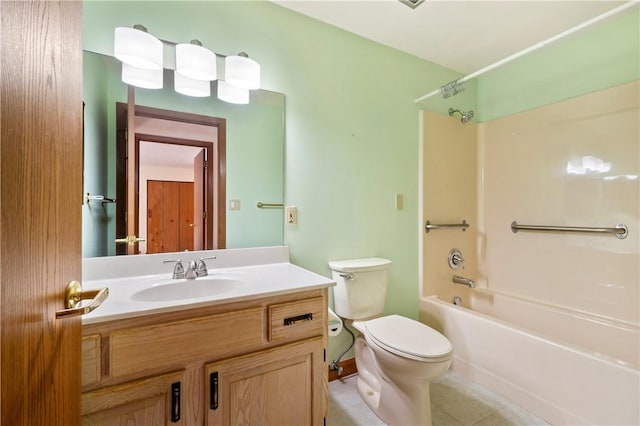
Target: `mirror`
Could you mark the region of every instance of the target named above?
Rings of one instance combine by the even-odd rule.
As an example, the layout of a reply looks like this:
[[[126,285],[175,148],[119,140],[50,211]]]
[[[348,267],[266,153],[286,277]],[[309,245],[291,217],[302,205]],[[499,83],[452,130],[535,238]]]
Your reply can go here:
[[[264,90],[252,91],[250,105],[236,105],[217,100],[213,88],[211,97],[203,98],[186,97],[173,91],[173,71],[165,70],[164,88],[159,90],[135,89],[135,105],[226,119],[226,197],[224,209],[226,218],[226,248],[235,248],[283,245],[284,220],[282,208],[257,208],[258,203],[282,204],[284,197],[284,140],[285,98],[283,94]],[[83,206],[83,257],[114,255],[116,251],[115,236],[116,204],[127,201],[115,198],[117,174],[116,153],[116,103],[127,103],[127,85],[120,81],[121,63],[112,57],[86,51],[83,56],[84,64],[83,98],[84,104],[84,163],[83,184],[85,199]],[[116,203],[107,202],[114,198]]]

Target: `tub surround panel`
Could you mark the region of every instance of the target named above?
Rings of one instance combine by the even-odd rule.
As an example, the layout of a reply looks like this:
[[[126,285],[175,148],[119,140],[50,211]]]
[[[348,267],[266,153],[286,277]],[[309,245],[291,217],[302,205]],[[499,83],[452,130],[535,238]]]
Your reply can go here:
[[[483,219],[481,232],[486,240],[486,250],[482,254],[484,270],[480,281],[483,286],[517,295],[603,316],[637,325],[640,319],[640,266],[639,261],[640,195],[640,122],[640,85],[637,81],[480,125],[479,138],[482,155],[480,175],[482,179],[480,199]],[[522,224],[600,227],[613,227],[618,223],[625,223],[629,230],[628,238],[621,240],[611,235],[552,233],[512,232],[509,225],[515,220]]]
[[[421,193],[422,203],[420,236],[423,264],[423,281],[420,290],[421,295],[440,294],[450,289],[452,275],[461,275],[475,280],[477,275],[476,243],[478,234],[476,177],[477,173],[477,144],[476,139],[477,125],[473,123],[462,124],[458,116],[452,117],[427,111],[421,111],[421,129],[424,143],[422,149],[423,180]],[[464,232],[459,228],[429,230],[428,235],[423,228],[427,219],[433,224],[461,223],[463,219],[470,225]],[[448,252],[454,247],[460,249],[465,261],[463,268],[452,270],[448,264]]]

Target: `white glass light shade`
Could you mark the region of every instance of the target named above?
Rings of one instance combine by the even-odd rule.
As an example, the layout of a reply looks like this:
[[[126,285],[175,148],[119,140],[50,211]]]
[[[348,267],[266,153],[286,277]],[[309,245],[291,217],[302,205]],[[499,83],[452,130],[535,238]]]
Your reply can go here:
[[[260,88],[260,65],[255,61],[247,57],[241,56],[227,56],[225,59],[225,80],[230,84],[237,87],[251,90]]]
[[[227,102],[237,104],[248,104],[250,96],[249,94],[249,90],[237,87],[229,84],[225,81],[221,80],[218,80],[217,85],[217,95],[218,99]]]
[[[163,46],[160,40],[144,31],[126,27],[115,27],[114,50],[114,56],[124,63],[139,68],[155,70],[163,70]]]
[[[183,75],[176,70],[174,73],[174,88],[176,92],[189,96],[198,97],[205,97],[210,96],[210,89],[211,83],[207,80],[198,80],[187,77]]]
[[[214,52],[201,46],[194,44],[178,44],[176,47],[176,71],[186,77],[197,80],[205,80],[209,81],[216,80],[217,76],[216,61],[216,56]]]
[[[163,69],[155,70],[144,69],[132,66],[126,63],[122,63],[122,81],[130,85],[148,89],[159,89],[163,87]]]

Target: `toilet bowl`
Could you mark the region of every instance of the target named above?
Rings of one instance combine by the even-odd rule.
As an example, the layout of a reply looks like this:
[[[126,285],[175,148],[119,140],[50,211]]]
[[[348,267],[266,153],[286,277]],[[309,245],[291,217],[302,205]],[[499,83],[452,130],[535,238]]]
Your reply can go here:
[[[359,393],[367,405],[388,425],[431,425],[430,392],[430,383],[445,374],[450,367],[452,356],[452,346],[446,338],[436,331],[416,321],[397,315],[391,315],[367,321],[356,321],[352,324],[362,335],[355,340],[356,364],[358,371],[357,385]]]
[[[390,261],[386,259],[370,258],[328,262],[337,285],[334,289],[335,312],[360,333],[355,342],[355,359],[358,372],[357,385],[361,397],[376,415],[389,425],[431,425],[431,414],[429,389],[431,381],[439,378],[450,368],[453,347],[446,337],[422,323],[399,315],[381,316],[385,302]]]

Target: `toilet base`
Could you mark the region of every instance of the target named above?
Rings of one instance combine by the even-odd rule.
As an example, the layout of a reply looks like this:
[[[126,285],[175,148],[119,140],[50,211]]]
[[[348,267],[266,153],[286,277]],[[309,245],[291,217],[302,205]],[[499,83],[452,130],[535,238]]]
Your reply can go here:
[[[388,425],[397,425],[428,426],[432,425],[430,401],[429,382],[421,379],[410,383],[394,384],[387,380],[380,372],[375,362],[372,351],[363,338],[359,337],[356,341],[356,362],[358,369],[357,388],[362,399],[377,416]]]

